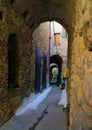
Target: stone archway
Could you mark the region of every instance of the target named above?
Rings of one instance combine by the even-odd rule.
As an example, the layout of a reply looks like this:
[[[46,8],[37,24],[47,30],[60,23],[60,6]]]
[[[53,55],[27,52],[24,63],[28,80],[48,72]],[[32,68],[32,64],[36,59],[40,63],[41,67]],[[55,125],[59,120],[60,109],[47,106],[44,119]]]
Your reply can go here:
[[[21,15],[21,14],[31,7],[26,16],[24,20],[27,25],[32,29],[32,31],[41,23],[45,21],[51,21],[55,20],[56,21],[65,27],[69,35],[69,62],[70,74],[69,83],[70,89],[69,87],[70,97],[70,128],[71,130],[83,128],[87,126],[89,128],[91,125],[92,124],[90,120],[86,114],[85,116],[85,111],[81,110],[84,105],[87,109],[86,110],[88,114],[88,109],[91,113],[91,104],[89,103],[90,105],[80,102],[81,101],[85,102],[83,89],[81,88],[86,85],[84,85],[83,77],[87,74],[85,66],[84,68],[82,68],[83,64],[84,61],[86,65],[86,63],[87,57],[85,59],[83,55],[87,56],[90,57],[89,60],[90,60],[91,56],[88,51],[85,45],[86,45],[84,38],[85,33],[84,30],[84,25],[83,23],[87,21],[85,19],[84,21],[85,16],[82,14],[85,12],[86,18],[90,8],[89,5],[89,0],[86,6],[86,1],[81,1],[81,2],[78,0],[75,1],[71,0],[67,2],[66,0],[64,1],[60,0],[60,1],[53,0],[55,1],[50,0],[48,1],[43,0],[45,1],[25,1],[28,3],[26,7],[24,8],[23,9],[24,1],[21,5],[22,8],[18,10],[17,11],[17,7],[19,7],[21,2],[17,2],[17,5],[15,6],[15,10],[17,13]],[[85,75],[84,72],[84,71],[81,70],[85,70]],[[80,119],[82,120],[80,123]],[[91,68],[91,63],[90,66]],[[82,104],[82,108],[81,106]]]
[[[58,69],[58,75],[57,80],[61,79],[62,67],[62,57],[58,55],[52,55],[50,58],[50,65],[53,63],[57,65],[57,66],[54,65],[50,67],[50,69],[49,76],[50,74],[49,80],[53,79],[52,78],[52,71],[53,67],[57,67]]]
[[[40,0],[42,1],[36,0],[28,0],[24,1],[16,0],[8,1],[10,0],[3,0],[5,1],[0,1],[1,9],[0,11],[1,13],[0,28],[1,26],[0,33],[1,34],[0,41],[0,45],[1,65],[0,69],[1,73],[0,75],[1,79],[1,84],[0,97],[3,102],[3,97],[2,90],[6,89],[7,87],[7,78],[8,77],[4,78],[6,74],[7,76],[8,71],[6,66],[8,65],[7,61],[4,62],[3,57],[4,56],[7,60],[7,49],[6,40],[8,36],[10,31],[14,32],[16,30],[18,34],[19,32],[17,31],[22,30],[22,32],[20,42],[26,42],[22,40],[22,39],[25,33],[28,34],[27,32],[32,31],[42,22],[47,21],[52,21],[54,20],[58,22],[63,25],[66,29],[69,35],[69,59],[70,75],[69,82],[70,90],[69,88],[70,94],[70,130],[88,129],[92,129],[92,97],[92,93],[90,93],[92,90],[92,78],[91,80],[92,74],[92,56],[91,52],[92,48],[92,37],[91,33],[92,27],[92,18],[91,14],[92,6],[92,1],[90,0],[74,0],[68,0],[70,1],[64,0]],[[22,66],[23,73],[24,72],[27,65],[26,56],[22,61],[23,65],[25,62],[25,66],[20,65]],[[27,80],[28,81],[27,79],[31,79],[32,77],[30,76],[24,80],[23,77],[21,80],[23,84],[24,86]],[[26,43],[26,49],[28,48],[28,50],[26,50],[22,48],[22,55],[24,52],[24,56],[29,49]],[[30,53],[27,53],[27,57],[30,57]],[[31,38],[29,46],[32,40]],[[3,106],[2,102],[0,106]],[[0,112],[2,113],[0,114],[7,112],[1,112],[2,110]],[[88,87],[88,84],[85,83],[90,83]],[[28,69],[31,67],[29,65]],[[27,75],[29,71],[28,70],[26,76]],[[2,119],[4,120],[3,117],[2,115]],[[5,110],[8,108],[4,108]]]

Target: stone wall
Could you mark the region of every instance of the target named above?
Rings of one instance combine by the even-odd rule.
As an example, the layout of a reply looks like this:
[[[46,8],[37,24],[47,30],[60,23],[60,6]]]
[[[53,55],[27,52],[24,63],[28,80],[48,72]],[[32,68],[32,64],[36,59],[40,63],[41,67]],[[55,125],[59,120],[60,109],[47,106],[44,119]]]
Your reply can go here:
[[[32,38],[33,43],[38,45],[40,48],[42,54],[43,56],[43,51],[47,56],[47,86],[49,82],[49,43],[50,33],[49,35],[50,31],[49,33],[50,29],[49,26],[50,28],[50,22],[44,22],[42,23],[33,31],[33,36],[32,34],[33,38],[33,40]],[[41,65],[41,67],[41,78],[42,76],[42,71],[43,69]],[[42,81],[42,78],[41,79]]]
[[[33,36],[32,40],[33,44],[35,44],[36,46],[36,44],[40,47],[42,55],[43,55],[43,51],[47,56],[47,74],[48,72],[47,77],[47,85],[49,81],[48,77],[49,75],[49,24],[51,23],[47,22],[43,22],[45,23],[41,23],[33,32],[32,38]],[[42,71],[42,68],[41,66],[41,70]],[[41,72],[41,74],[43,73]]]
[[[57,54],[60,54],[58,55],[62,57],[62,77],[64,72],[64,71],[67,66],[68,58],[68,37],[66,37],[65,32],[66,31],[64,27],[62,25],[55,21],[52,21],[51,24],[51,32],[50,47],[50,56]],[[55,45],[54,33],[60,33],[60,44],[59,45]]]
[[[54,20],[58,22],[65,27],[68,32],[69,36],[69,65],[70,71],[69,83],[70,115],[70,130],[92,130],[92,92],[91,94],[92,88],[92,60],[91,62],[92,56],[92,0],[68,0],[70,1],[64,0],[57,0],[51,1],[53,0],[42,1],[28,0],[24,1],[16,0],[1,0],[0,3],[0,125],[10,118],[17,108],[21,102],[23,98],[29,94],[33,90],[34,74],[34,54],[35,46],[36,45],[32,44],[31,29],[33,30],[42,22],[50,20],[50,21]],[[18,51],[19,69],[19,87],[15,89],[17,90],[15,97],[12,97],[7,90],[8,86],[8,46],[7,48],[8,43],[8,39],[11,33],[16,34],[18,41]]]
[[[34,63],[33,65],[34,60],[35,60],[33,55],[31,54],[34,53],[34,46],[32,43],[32,34],[31,29],[24,25],[23,20],[23,19],[18,17],[16,13],[14,13],[11,3],[10,3],[6,1],[0,1],[0,41],[0,125],[1,125],[9,119],[14,113],[21,103],[23,98],[28,96],[30,93],[30,92],[34,91]],[[17,76],[16,80],[17,84],[17,88],[14,88],[13,91],[9,90],[8,89],[8,78],[9,70],[8,72],[9,67],[8,60],[8,48],[9,36],[12,34],[16,34],[17,39],[18,43],[17,48],[17,58],[16,56],[17,65],[15,70],[18,69],[16,74]]]
[[[70,94],[70,130],[91,130],[92,128],[92,92],[91,94],[92,88],[92,55],[91,46],[92,48],[91,42],[92,44],[91,35],[90,36],[91,32],[92,29],[90,17],[89,17],[91,12],[88,10],[92,10],[89,7],[92,3],[89,3],[91,2],[83,0],[85,1],[80,1],[82,2],[81,4],[79,0],[78,3],[76,1],[76,12],[75,17],[74,28],[72,44],[71,62],[70,65],[71,70],[70,73]],[[86,27],[86,32],[85,30]],[[88,26],[87,24],[88,22]]]
[[[33,33],[33,41],[34,43],[39,45],[41,49],[41,51],[46,53],[48,56],[49,52],[49,22],[45,22],[43,23],[42,23],[37,27]]]

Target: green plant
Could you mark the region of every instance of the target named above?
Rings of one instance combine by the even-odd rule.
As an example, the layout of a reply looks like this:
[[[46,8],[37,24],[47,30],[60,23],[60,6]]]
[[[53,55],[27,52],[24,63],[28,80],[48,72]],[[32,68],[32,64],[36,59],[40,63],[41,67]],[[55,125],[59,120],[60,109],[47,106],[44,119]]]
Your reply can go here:
[[[65,115],[69,115],[70,109],[70,104],[68,104],[66,108],[63,108],[63,111],[67,114]]]

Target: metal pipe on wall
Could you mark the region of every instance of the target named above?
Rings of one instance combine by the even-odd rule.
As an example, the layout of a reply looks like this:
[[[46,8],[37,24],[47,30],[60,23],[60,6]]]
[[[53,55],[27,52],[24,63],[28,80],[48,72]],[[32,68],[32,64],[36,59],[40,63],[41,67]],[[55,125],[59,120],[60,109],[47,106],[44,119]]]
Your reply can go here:
[[[49,22],[49,67],[50,65],[50,53],[51,45],[50,47],[51,41],[51,22]],[[50,66],[49,68],[49,81],[50,79]]]

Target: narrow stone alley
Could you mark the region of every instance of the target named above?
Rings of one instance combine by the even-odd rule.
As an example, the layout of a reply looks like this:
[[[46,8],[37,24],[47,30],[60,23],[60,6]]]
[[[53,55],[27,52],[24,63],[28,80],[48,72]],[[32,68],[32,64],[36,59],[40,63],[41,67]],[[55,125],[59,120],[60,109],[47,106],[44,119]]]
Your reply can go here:
[[[67,130],[67,120],[66,115],[63,111],[63,106],[59,106],[58,104],[61,98],[61,93],[62,91],[57,87],[53,85],[50,87],[52,87],[51,90],[47,96],[39,105],[36,110],[30,109],[32,110],[29,110],[25,113],[20,115],[14,116],[5,124],[0,128],[0,130]]]

